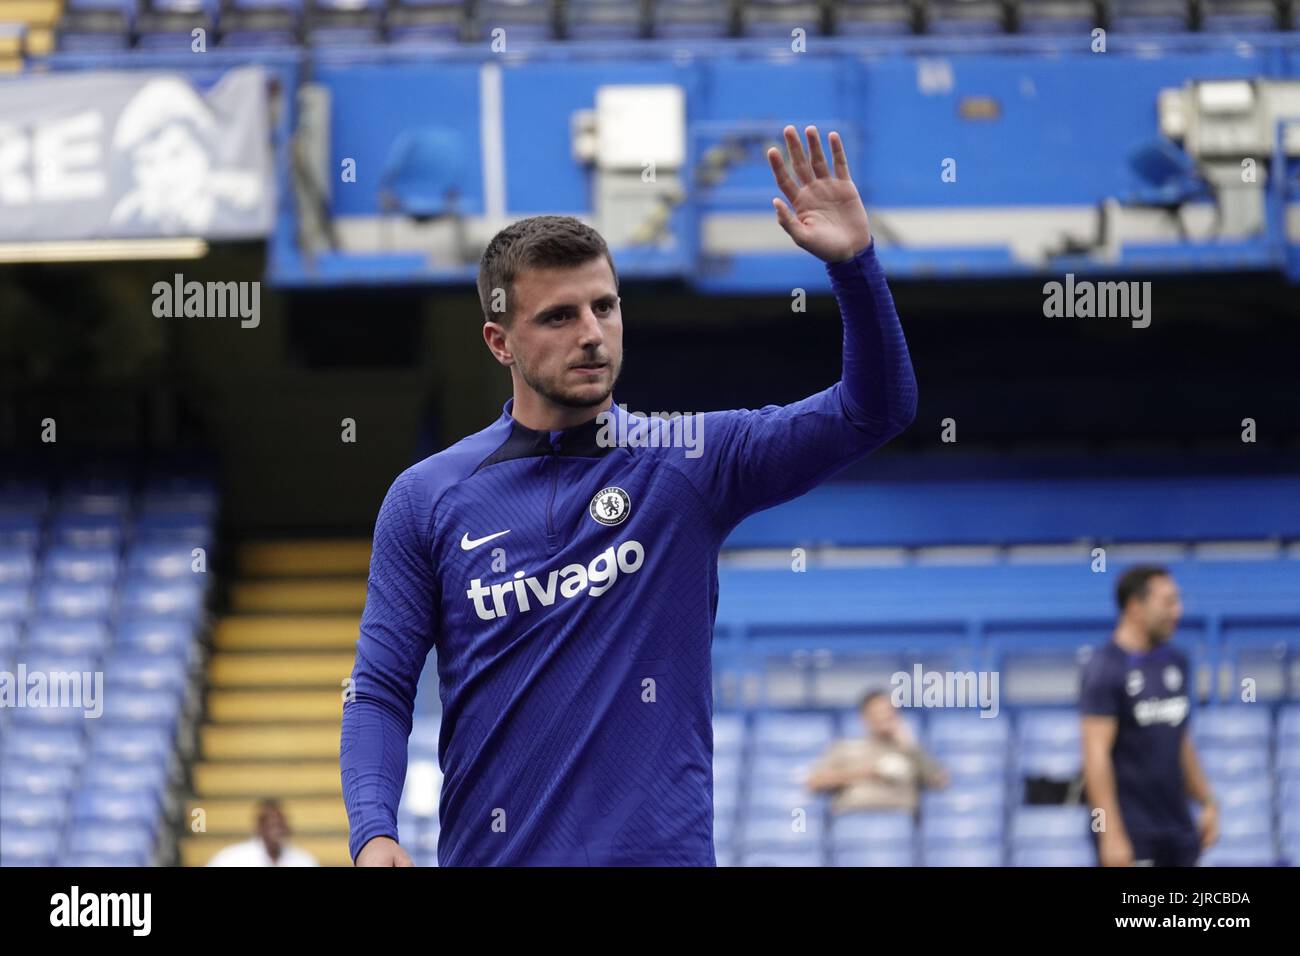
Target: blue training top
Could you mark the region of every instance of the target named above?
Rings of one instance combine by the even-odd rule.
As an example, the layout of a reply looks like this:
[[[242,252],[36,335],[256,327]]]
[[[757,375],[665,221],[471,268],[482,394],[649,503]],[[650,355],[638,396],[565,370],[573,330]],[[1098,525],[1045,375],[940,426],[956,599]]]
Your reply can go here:
[[[916,415],[916,385],[902,330],[873,243],[852,259],[826,266],[844,323],[842,381],[788,406],[703,413],[697,450],[665,446],[679,424],[611,409],[614,431],[599,419],[562,431],[536,432],[513,420],[510,400],[496,423],[407,469],[392,484],[377,517],[365,607],[352,677],[354,697],[344,704],[340,758],[352,857],[375,836],[399,837],[395,818],[403,787],[417,682],[429,650],[435,646],[443,712],[438,754],[444,775],[440,809],[439,865],[715,865],[713,841],[711,645],[718,598],[717,557],[728,532],[747,515],[798,496],[903,431]]]

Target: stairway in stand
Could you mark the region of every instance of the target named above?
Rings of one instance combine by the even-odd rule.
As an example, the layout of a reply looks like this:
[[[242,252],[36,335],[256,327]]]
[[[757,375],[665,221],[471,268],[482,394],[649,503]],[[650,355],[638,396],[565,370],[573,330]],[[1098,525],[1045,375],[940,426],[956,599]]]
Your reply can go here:
[[[343,682],[351,673],[360,614],[364,606],[370,542],[366,540],[254,542],[241,547],[238,553],[238,575],[230,590],[230,612],[217,622],[208,676],[206,714],[200,733],[181,854],[182,865],[204,865],[220,848],[252,837],[256,804],[261,797],[280,798],[296,845],[312,853],[322,865],[349,865],[346,813],[342,802],[338,758]],[[194,833],[195,809],[202,809],[206,832]]]
[[[63,0],[0,0],[0,74],[16,73],[22,70],[25,57],[46,55],[54,50],[54,28],[62,12]]]

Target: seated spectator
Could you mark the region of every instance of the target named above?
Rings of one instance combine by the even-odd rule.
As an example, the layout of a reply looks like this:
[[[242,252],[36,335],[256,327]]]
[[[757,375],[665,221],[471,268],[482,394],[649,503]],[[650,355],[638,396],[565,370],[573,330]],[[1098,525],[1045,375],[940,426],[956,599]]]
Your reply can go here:
[[[919,805],[919,793],[922,787],[939,788],[947,786],[948,780],[945,771],[921,749],[885,692],[873,691],[865,696],[860,705],[860,714],[867,733],[864,738],[846,739],[835,742],[813,768],[806,785],[814,792],[834,792],[831,808],[834,814],[868,810],[907,810],[915,813]]]
[[[286,867],[308,867],[320,865],[311,854],[291,845],[288,841],[290,832],[285,815],[278,800],[272,798],[260,801],[257,808],[256,823],[257,835],[250,840],[223,848],[209,861],[208,866],[255,867],[275,866]]]

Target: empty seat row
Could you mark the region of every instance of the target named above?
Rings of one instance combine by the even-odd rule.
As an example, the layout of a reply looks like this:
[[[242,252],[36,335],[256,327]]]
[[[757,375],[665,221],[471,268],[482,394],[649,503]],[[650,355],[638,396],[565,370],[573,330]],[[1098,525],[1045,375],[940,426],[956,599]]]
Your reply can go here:
[[[314,45],[455,42],[503,39],[508,43],[555,39],[609,40],[651,37],[666,39],[710,39],[731,36],[787,38],[798,27],[808,35],[883,36],[917,33],[973,35],[1013,32],[1087,36],[1097,24],[1119,32],[1164,33],[1201,29],[1218,33],[1290,29],[1295,17],[1290,3],[1271,0],[1097,0],[843,0],[833,3],[788,0],[564,0],[483,0],[477,3],[441,0],[70,0],[59,28],[62,50],[110,50],[135,45],[148,49],[190,50],[195,28],[210,32],[212,41],[231,47],[293,46],[303,39]]]

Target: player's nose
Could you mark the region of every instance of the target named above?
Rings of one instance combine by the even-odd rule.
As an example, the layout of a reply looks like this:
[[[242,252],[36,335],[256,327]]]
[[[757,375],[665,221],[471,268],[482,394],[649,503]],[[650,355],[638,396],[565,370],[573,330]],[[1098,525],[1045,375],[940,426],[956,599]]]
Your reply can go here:
[[[579,344],[585,348],[600,345],[603,341],[603,335],[599,320],[590,308],[583,308],[580,315],[578,324]]]

